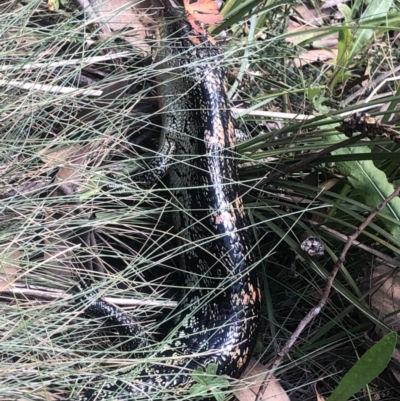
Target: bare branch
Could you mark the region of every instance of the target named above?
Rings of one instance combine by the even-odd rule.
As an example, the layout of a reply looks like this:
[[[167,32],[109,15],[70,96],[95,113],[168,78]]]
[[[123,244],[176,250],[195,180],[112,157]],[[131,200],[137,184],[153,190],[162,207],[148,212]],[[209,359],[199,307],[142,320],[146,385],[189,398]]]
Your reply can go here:
[[[325,306],[332,288],[334,280],[338,272],[343,265],[347,254],[350,248],[356,239],[377,215],[389,202],[400,194],[400,187],[398,187],[392,194],[376,207],[352,235],[349,236],[331,272],[327,278],[320,300],[317,305],[313,307],[305,317],[301,321],[296,329],[287,341],[283,348],[279,351],[277,356],[272,363],[269,371],[263,380],[255,401],[261,401],[271,379],[274,373],[283,360],[289,353],[294,344],[300,335],[310,322],[322,311]]]

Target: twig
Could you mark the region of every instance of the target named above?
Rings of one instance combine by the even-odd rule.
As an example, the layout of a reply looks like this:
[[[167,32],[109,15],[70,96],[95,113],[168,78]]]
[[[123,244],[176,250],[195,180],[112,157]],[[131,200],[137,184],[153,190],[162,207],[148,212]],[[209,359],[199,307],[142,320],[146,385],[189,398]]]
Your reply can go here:
[[[81,69],[89,65],[120,58],[124,57],[128,58],[136,53],[126,51],[117,53],[100,56],[87,57],[80,59],[74,59],[52,62],[44,63],[46,62],[38,63],[28,63],[20,65],[8,65],[0,66],[0,71],[15,70],[21,71],[26,70],[32,70],[44,68],[49,69],[57,68],[76,65]]]
[[[383,74],[379,76],[374,80],[370,81],[367,85],[354,93],[346,97],[346,99],[341,102],[340,107],[344,108],[346,105],[351,104],[354,100],[359,98],[368,91],[372,87],[387,79],[388,77],[393,76],[396,72],[400,71],[400,66],[396,66],[395,68],[391,69]],[[365,103],[369,103],[366,100]]]
[[[37,191],[42,189],[49,185],[51,181],[47,179],[43,179],[43,181],[36,181],[25,184],[23,184],[15,188],[10,189],[0,194],[0,199],[4,199],[9,198],[20,195],[25,195],[34,191]]]
[[[314,119],[316,117],[312,115],[307,115],[291,113],[286,113],[270,111],[258,110],[254,110],[242,108],[232,107],[232,109],[237,115],[241,117],[248,116],[252,116],[270,118],[276,119],[297,120],[303,121],[308,120]]]
[[[81,95],[91,96],[98,97],[103,94],[103,90],[97,90],[83,89],[67,87],[53,85],[33,83],[26,82],[22,82],[15,80],[0,80],[0,86],[8,86],[17,87],[21,89],[27,90],[31,90],[42,91],[48,93],[62,94]]]
[[[400,261],[393,258],[385,254],[358,241],[354,241],[352,245],[374,255],[378,258],[384,261],[394,267],[400,267]],[[319,225],[316,222],[310,221],[310,224],[317,226],[318,229],[324,231],[338,240],[342,242],[346,242],[348,238],[347,236],[343,234],[324,225]]]
[[[239,117],[250,116],[270,118],[274,119],[306,121],[314,119],[317,116],[311,115],[306,115],[300,114],[279,112],[271,111],[259,110],[258,105],[250,107],[248,108],[231,107],[232,111]],[[376,108],[383,104],[376,104],[370,105],[366,104],[365,106],[357,109],[357,112],[367,111],[371,109]],[[354,114],[354,110],[344,112],[337,115],[338,118],[345,117],[349,115]]]
[[[324,308],[328,299],[335,278],[339,270],[342,266],[344,264],[346,255],[352,245],[357,238],[369,224],[372,220],[389,202],[400,194],[400,187],[398,187],[392,194],[376,207],[352,235],[349,236],[343,248],[343,249],[326,281],[320,300],[317,305],[312,308],[299,324],[282,349],[278,353],[262,383],[259,390],[255,401],[260,401],[262,398],[274,373],[285,357],[289,353],[295,342],[306,327]]]
[[[4,294],[21,295],[28,297],[56,300],[63,299],[70,299],[73,295],[65,292],[65,291],[45,288],[36,286],[30,287],[15,285],[9,285],[2,289],[0,287],[0,295]],[[177,302],[173,301],[149,300],[131,299],[108,297],[103,297],[104,300],[109,303],[121,306],[150,306],[173,309],[177,306]]]

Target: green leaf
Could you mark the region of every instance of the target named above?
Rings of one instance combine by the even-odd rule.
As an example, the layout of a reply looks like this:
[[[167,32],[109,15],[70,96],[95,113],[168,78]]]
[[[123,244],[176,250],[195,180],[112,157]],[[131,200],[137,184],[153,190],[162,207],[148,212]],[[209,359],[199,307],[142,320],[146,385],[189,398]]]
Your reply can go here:
[[[193,373],[192,372],[192,377],[195,382],[199,383],[199,385],[203,386],[208,384],[209,381],[202,367],[197,367]]]
[[[202,386],[206,386],[208,385],[210,381],[208,377],[202,371],[202,374],[198,374],[194,373],[192,375],[193,380],[197,383]]]
[[[204,370],[203,368],[199,366],[199,368],[198,366],[195,370],[195,373],[202,375],[204,374]]]
[[[351,23],[354,10],[342,4],[337,6],[344,16],[345,20],[342,27],[339,31],[338,52],[335,68],[329,87],[332,92],[338,82],[343,82],[348,76],[347,71],[355,56],[366,46],[373,36],[375,29],[350,29],[355,27]],[[368,6],[360,19],[360,24],[366,25],[379,27],[383,22],[381,17],[385,16],[389,11],[393,4],[393,0],[373,0]]]
[[[215,398],[219,401],[223,401],[225,397],[225,393],[218,389],[229,386],[229,380],[224,376],[218,376],[216,375],[218,367],[216,363],[210,363],[207,367],[205,373],[201,367],[196,368],[196,370],[192,374],[193,381],[198,382],[192,386],[190,390],[190,395],[199,395],[200,393],[204,395],[211,392]]]
[[[208,375],[215,376],[217,372],[218,367],[217,364],[213,363],[210,363],[207,367],[206,371]]]
[[[244,1],[237,2],[237,6],[230,8],[224,7],[220,13],[226,18],[218,27],[211,27],[210,32],[216,35],[224,30],[241,21],[244,16],[248,13],[251,13],[250,16],[254,13],[260,14],[262,12],[267,12],[271,10],[287,3],[287,0],[277,0],[272,4],[260,9],[255,7],[260,3],[260,0],[248,0]]]
[[[363,10],[362,8],[366,5],[368,5],[368,1],[366,0],[354,0],[352,3],[352,11],[351,20],[356,19],[358,14],[359,15],[361,14]]]
[[[346,401],[353,395],[376,377],[382,372],[389,362],[395,347],[397,340],[397,334],[392,331],[367,351],[363,355],[343,378],[336,389],[328,399],[327,401]]]
[[[307,89],[307,96],[310,102],[313,102],[315,97],[319,96],[321,92],[321,89],[319,87],[311,86]]]
[[[323,104],[327,101],[327,99],[323,94],[322,90],[318,87],[316,87],[310,86],[307,91],[307,95],[309,100],[313,105],[315,109],[321,113],[328,113],[330,109]]]
[[[354,75],[349,72],[344,72],[343,74],[339,75],[338,74],[338,79],[340,82],[344,82],[343,81],[348,79],[354,76]]]
[[[330,108],[329,107],[324,105],[328,100],[326,97],[321,94],[322,95],[314,97],[313,102],[313,104],[316,110],[320,113],[325,114],[329,112],[330,110]]]
[[[346,176],[351,185],[357,190],[357,194],[363,199],[364,203],[374,208],[394,192],[394,187],[388,180],[385,173],[376,167],[372,160],[361,160],[360,161],[336,163],[339,171]],[[394,238],[400,241],[400,198],[395,198],[383,209],[379,212],[378,216]],[[363,153],[371,153],[371,149],[366,146],[357,146],[359,147],[341,148],[331,153],[335,155],[345,155]],[[332,135],[324,137],[323,141],[330,144],[339,142],[348,139],[344,134]]]
[[[217,401],[224,401],[224,400],[226,396],[224,392],[220,391],[214,391],[213,389],[212,393],[216,400]]]
[[[352,17],[352,10],[345,4],[338,4],[337,7],[340,12],[341,12],[344,17],[346,22],[350,22]]]
[[[369,25],[374,24],[374,18],[383,16],[388,13],[388,12],[393,5],[393,0],[373,0],[368,6],[364,12],[360,19],[360,23],[364,24],[368,22]],[[348,59],[352,60],[357,53],[363,49],[365,45],[369,42],[372,37],[374,30],[370,29],[357,29],[354,34],[355,40]],[[381,25],[378,22],[377,25]]]
[[[190,394],[193,395],[193,396],[202,394],[204,392],[205,386],[201,384],[194,384],[190,389]]]
[[[351,60],[349,57],[349,52],[352,47],[353,37],[351,32],[346,23],[339,32],[338,45],[338,53],[336,59],[335,68],[331,79],[330,88],[332,92],[338,82],[342,82],[347,74],[348,65]]]
[[[228,387],[230,383],[229,384],[229,380],[225,377],[227,376],[218,376],[214,378],[211,383],[216,386],[219,387]]]
[[[352,34],[349,28],[345,27],[339,31],[338,52],[338,53],[336,61],[336,68],[339,67],[344,68],[348,63],[350,61],[349,56],[349,52],[353,38]]]

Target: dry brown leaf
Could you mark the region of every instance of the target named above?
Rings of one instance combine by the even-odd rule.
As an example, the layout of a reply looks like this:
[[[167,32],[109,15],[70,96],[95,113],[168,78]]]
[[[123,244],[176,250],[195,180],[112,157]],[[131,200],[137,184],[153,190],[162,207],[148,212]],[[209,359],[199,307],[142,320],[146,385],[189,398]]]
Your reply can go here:
[[[400,272],[397,271],[385,265],[379,265],[373,271],[371,287],[373,288],[380,286],[378,290],[371,296],[371,305],[373,309],[378,315],[382,317],[384,322],[393,330],[400,334]],[[390,364],[389,367],[396,379],[400,382],[400,372],[394,364]],[[400,366],[400,350],[397,346],[394,351],[392,356],[392,360],[397,362]],[[383,337],[384,333],[380,330],[376,331]],[[385,318],[386,315],[390,316]]]
[[[332,188],[340,181],[339,178],[334,177],[334,178],[329,179],[324,181],[317,186],[325,191],[329,190]]]
[[[70,145],[72,146],[67,146],[60,149],[48,151],[47,149],[40,150],[39,153],[43,162],[47,168],[51,168],[58,167],[63,164],[73,156],[80,149],[80,145]]]
[[[317,34],[313,33],[314,32],[307,33],[308,29],[309,30],[315,29],[313,27],[307,26],[300,24],[299,23],[292,20],[289,20],[288,24],[287,29],[286,28],[287,33],[298,33],[298,35],[294,35],[287,38],[286,39],[288,42],[296,44],[307,39],[311,38]]]
[[[382,284],[376,292],[371,297],[371,306],[381,317],[390,314],[392,315],[384,319],[384,322],[400,335],[400,312],[392,313],[400,310],[400,272],[396,272],[391,268],[385,265],[380,265],[375,268],[373,274],[372,286],[374,287],[377,285]]]
[[[392,355],[392,360],[394,360],[397,364],[397,366],[400,366],[400,349],[397,347],[396,347]],[[398,367],[391,365],[389,365],[392,372],[395,376],[398,381],[400,382],[400,371]]]
[[[394,376],[399,383],[400,383],[400,370],[397,368],[393,366],[391,366],[391,371]]]
[[[321,16],[319,16],[317,11],[315,9],[307,7],[306,5],[302,4],[299,5],[295,7],[295,11],[301,18],[304,23],[312,27],[319,26],[323,23]]]
[[[303,52],[295,65],[302,66],[319,60],[323,61],[336,58],[338,42],[338,34],[333,34],[323,38],[315,40],[312,44],[314,49],[309,51]],[[287,28],[287,33],[299,33],[289,37],[286,40],[291,43],[297,44],[302,42],[302,41],[311,39],[320,35],[322,32],[306,32],[310,30],[315,29],[315,27],[301,24],[295,21],[289,21]],[[298,61],[303,59],[303,62]]]
[[[0,248],[0,288],[4,287],[11,284],[16,279],[19,266],[19,260],[21,256],[21,252],[14,246],[2,245]]]
[[[268,372],[268,369],[260,363],[258,363],[256,359],[252,358],[244,374],[240,384],[236,388],[234,392],[235,397],[240,401],[254,401],[258,392],[263,379]],[[274,378],[269,384],[263,397],[263,401],[290,401],[288,396],[280,384],[278,379]]]
[[[319,40],[317,40],[312,43],[313,47],[318,48],[318,49],[323,48],[336,49],[338,46],[338,40],[337,36],[333,35],[331,35]]]
[[[316,401],[325,401],[325,398],[319,394],[317,387],[317,383],[319,382],[315,382],[313,386],[316,397]]]
[[[299,33],[296,35],[291,36],[286,39],[289,43],[294,43],[296,44],[301,42],[312,38],[321,35],[324,31],[307,32],[315,29],[315,27],[302,24],[292,20],[289,20],[287,28],[287,33],[293,33],[291,34]],[[335,45],[337,45],[338,34],[336,33],[324,37],[323,39],[319,39],[312,44],[315,45],[315,43],[319,43],[323,41],[323,43],[332,43]]]
[[[316,62],[327,62],[333,64],[339,50],[335,49],[328,50],[322,49],[315,49],[317,50],[312,50],[301,53],[299,58],[294,59],[294,62],[297,67],[302,67],[309,64]]]
[[[184,6],[187,13],[187,19],[190,24],[195,31],[202,34],[206,34],[206,31],[202,28],[202,24],[213,25],[217,24],[223,20],[223,16],[219,12],[219,5],[217,1],[213,0],[183,0]]]
[[[92,151],[93,144],[88,144],[84,146],[75,145],[62,148],[55,151],[45,152],[46,151],[40,152],[41,158],[48,169],[59,167],[55,182],[58,183],[63,183],[68,189],[68,194],[75,194],[82,188],[89,178],[89,177],[85,172],[86,164],[91,161],[89,155]]]
[[[53,278],[52,282],[55,283],[60,279],[60,283],[62,283],[62,277],[69,277],[71,269],[72,262],[74,259],[74,254],[71,250],[71,245],[54,236],[55,237],[46,237],[43,242],[44,242],[45,251],[43,256],[43,260],[47,265],[47,270],[49,274]],[[52,221],[49,218],[48,221]]]
[[[101,27],[103,37],[111,36],[116,32],[124,31],[123,36],[131,45],[142,50],[144,53],[149,54],[151,49],[148,43],[144,40],[147,33],[147,26],[153,22],[151,18],[150,7],[152,4],[148,5],[142,0],[91,0],[90,3],[97,17],[97,22]]]

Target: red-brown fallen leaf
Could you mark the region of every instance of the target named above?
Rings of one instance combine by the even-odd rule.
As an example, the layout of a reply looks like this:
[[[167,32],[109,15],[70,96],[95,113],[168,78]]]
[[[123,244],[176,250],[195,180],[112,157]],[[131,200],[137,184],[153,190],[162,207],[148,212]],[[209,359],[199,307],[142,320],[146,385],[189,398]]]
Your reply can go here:
[[[218,12],[218,2],[214,0],[184,0],[184,5],[187,12],[193,12],[193,10],[195,10],[207,12]]]
[[[219,13],[218,6],[217,2],[213,0],[199,0],[195,1],[191,0],[184,0],[184,6],[188,16],[187,20],[192,26],[194,30],[200,33],[204,34],[205,32],[203,28],[201,28],[200,24],[215,25],[223,20],[223,16]]]

